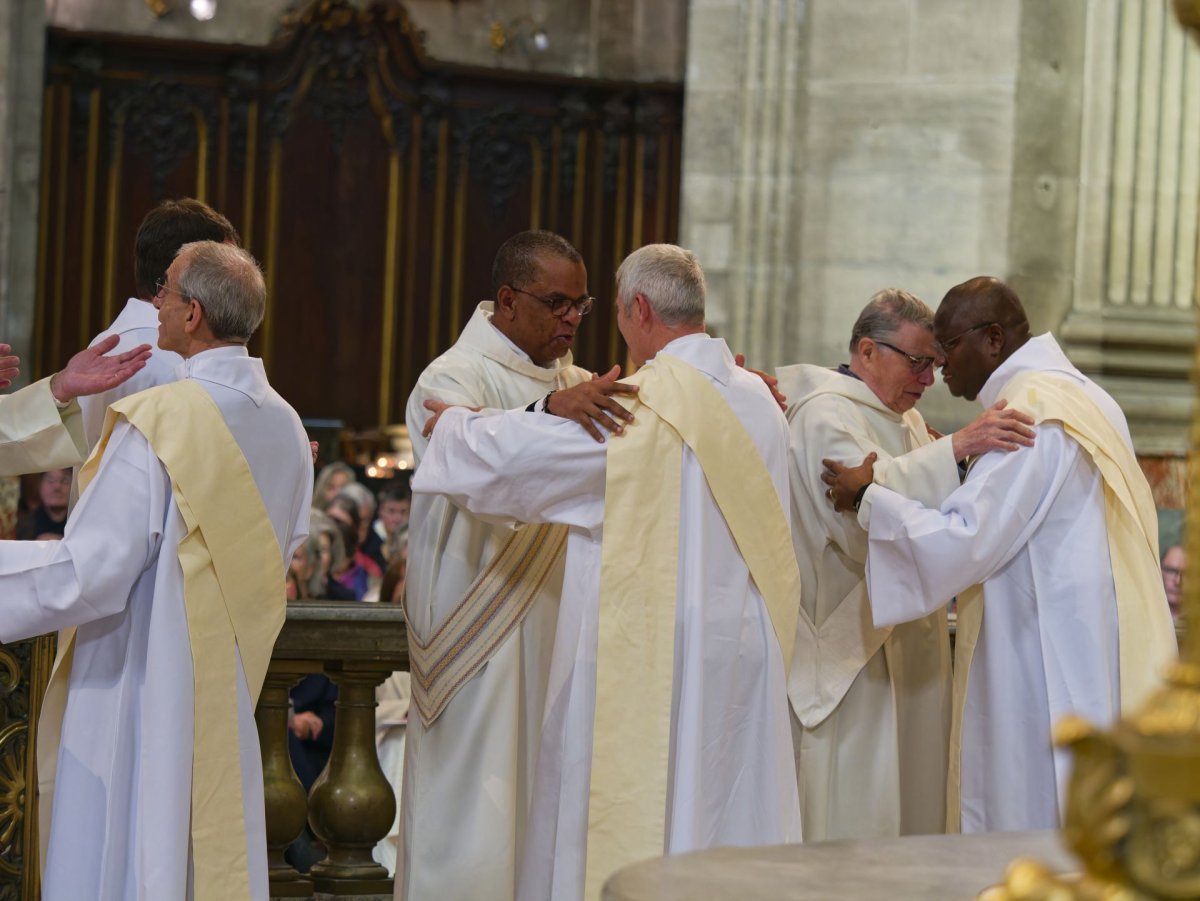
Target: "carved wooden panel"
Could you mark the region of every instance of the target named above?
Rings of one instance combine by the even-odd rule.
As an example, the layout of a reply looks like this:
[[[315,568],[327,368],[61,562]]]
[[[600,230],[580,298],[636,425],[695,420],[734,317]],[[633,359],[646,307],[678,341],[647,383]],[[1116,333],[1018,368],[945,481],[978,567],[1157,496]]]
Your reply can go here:
[[[624,358],[611,305],[615,267],[632,248],[677,235],[682,93],[680,86],[599,82],[440,65],[428,60],[401,5],[386,1],[361,10],[341,0],[322,0],[284,21],[278,41],[261,49],[159,42],[51,31],[48,47],[35,371],[49,372],[111,320],[132,290],[132,238],[143,213],[162,197],[190,194],[210,202],[230,218],[266,271],[270,296],[267,317],[252,349],[265,357],[274,386],[305,416],[339,418],[359,427],[400,419],[412,383],[425,365],[453,341],[478,301],[488,296],[492,256],[500,243],[516,231],[534,226],[559,231],[581,248],[589,267],[589,289],[603,300],[588,317],[575,352],[579,364],[601,370]]]

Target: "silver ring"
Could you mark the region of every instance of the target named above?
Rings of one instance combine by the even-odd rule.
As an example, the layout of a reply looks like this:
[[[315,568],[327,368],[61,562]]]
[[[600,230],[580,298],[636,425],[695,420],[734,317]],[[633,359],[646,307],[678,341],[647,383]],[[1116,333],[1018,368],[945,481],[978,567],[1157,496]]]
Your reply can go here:
[[[832,487],[827,489],[826,495],[828,500],[833,501],[833,491]]]

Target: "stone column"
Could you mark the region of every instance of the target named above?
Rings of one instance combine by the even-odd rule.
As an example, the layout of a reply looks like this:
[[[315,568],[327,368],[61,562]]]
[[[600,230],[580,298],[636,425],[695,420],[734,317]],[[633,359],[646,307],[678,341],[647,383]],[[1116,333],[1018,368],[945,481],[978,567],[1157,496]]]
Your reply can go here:
[[[35,305],[38,222],[45,13],[45,0],[0,0],[0,341],[11,344],[23,358],[23,380],[31,373]]]
[[[874,292],[891,285],[913,291],[935,307],[947,288],[973,275],[1005,275],[1020,5],[1018,0],[691,0],[687,64],[681,241],[696,251],[709,278],[709,319],[713,328],[760,369],[798,361],[830,366],[846,359],[851,324]],[[941,387],[929,394],[922,407],[940,428],[969,418],[974,408],[950,399]]]
[[[1195,337],[1196,274],[1200,179],[1200,53],[1176,22],[1165,0],[1092,0],[1086,10],[1086,51],[1082,97],[1079,209],[1075,229],[1074,291],[1062,333],[1073,361],[1103,384],[1125,409],[1139,455],[1179,455],[1186,451],[1192,392],[1189,378]]]

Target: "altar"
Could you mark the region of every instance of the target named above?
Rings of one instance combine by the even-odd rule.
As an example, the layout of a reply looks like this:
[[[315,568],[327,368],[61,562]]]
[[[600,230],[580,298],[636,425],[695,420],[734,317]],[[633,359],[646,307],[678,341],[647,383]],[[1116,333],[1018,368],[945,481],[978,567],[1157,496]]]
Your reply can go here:
[[[1060,873],[1078,869],[1055,831],[921,836],[871,841],[843,841],[750,848],[723,848],[645,861],[623,869],[606,881],[602,901],[816,901],[820,899],[955,901],[971,901],[983,890],[1001,881],[1008,863],[1019,857],[1039,859]]]

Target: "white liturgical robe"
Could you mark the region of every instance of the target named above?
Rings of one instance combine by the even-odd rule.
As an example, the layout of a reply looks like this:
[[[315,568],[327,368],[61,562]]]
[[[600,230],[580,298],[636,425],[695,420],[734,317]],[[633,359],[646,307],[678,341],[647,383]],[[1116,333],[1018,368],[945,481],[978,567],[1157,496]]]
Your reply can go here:
[[[863,380],[843,372],[804,364],[778,369],[779,389],[790,398],[792,537],[801,574],[803,607],[816,627],[815,641],[802,620],[789,679],[789,695],[795,716],[797,771],[806,841],[882,837],[944,831],[946,775],[952,695],[948,630],[944,607],[914,622],[876,629],[873,625],[864,572],[868,536],[854,519],[834,511],[824,492],[822,458],[857,465],[870,451],[878,454],[875,479],[907,496],[935,505],[960,484],[949,436],[934,443],[916,409],[900,414],[888,409]]]
[[[1059,826],[1070,756],[1052,747],[1052,726],[1066,714],[1076,714],[1103,728],[1113,723],[1121,709],[1117,602],[1109,550],[1103,478],[1083,448],[1055,422],[1038,425],[1034,445],[1009,453],[988,453],[977,460],[962,486],[934,510],[874,484],[864,496],[858,519],[869,529],[867,577],[875,624],[882,627],[922,617],[979,582],[983,592],[982,623],[970,668],[961,729],[961,830],[967,832],[1047,829]],[[1030,339],[992,373],[977,398],[987,409],[1015,376],[1030,372],[1047,373],[1078,385],[1131,447],[1125,418],[1115,401],[1069,362],[1051,335]]]
[[[596,653],[607,450],[620,436],[599,445],[577,424],[541,414],[520,413],[492,416],[451,409],[442,416],[413,485],[415,497],[438,492],[475,515],[503,523],[557,523],[569,526],[565,577],[517,896],[524,901],[574,901],[583,897],[596,692]],[[665,851],[672,854],[721,845],[750,845],[799,841],[801,834],[782,654],[769,615],[691,450],[682,448],[670,757],[666,788]],[[663,349],[701,372],[728,403],[761,454],[783,510],[787,509],[787,425],[760,380],[735,367],[725,342],[697,334],[675,340]],[[637,696],[606,701],[637,705]]]
[[[46,901],[191,898],[190,856],[193,726],[193,664],[183,593],[184,576],[176,548],[188,530],[174,497],[170,478],[145,437],[122,419],[113,430],[96,475],[73,510],[62,542],[0,542],[0,641],[8,642],[71,626],[78,626],[61,735],[52,819],[40,827],[51,831],[42,889]],[[181,365],[180,377],[193,379],[211,396],[245,458],[269,516],[284,562],[306,535],[312,484],[311,454],[297,414],[270,388],[260,360],[249,357],[243,347],[223,347],[199,353]],[[252,707],[239,654],[237,712],[241,776],[252,898],[268,898],[262,766]]]
[[[80,408],[75,401],[62,410],[58,408],[49,387],[48,378],[0,398],[0,475],[16,475],[74,466],[82,462],[87,450],[84,438]]]
[[[153,303],[136,298],[129,298],[125,307],[108,327],[91,341],[89,348],[114,335],[119,337],[118,345],[107,355],[121,354],[143,344],[150,344],[152,352],[144,367],[123,383],[107,391],[78,399],[82,410],[84,434],[89,448],[94,447],[99,439],[108,407],[119,399],[149,388],[174,381],[182,359],[177,353],[160,349],[157,345],[158,335],[158,312]]]
[[[427,727],[414,710],[407,728],[401,811],[401,858],[397,861],[396,898],[456,901],[510,901],[516,897],[516,866],[525,831],[533,766],[562,581],[561,562],[542,587],[523,622],[475,677],[463,685],[439,718]],[[520,409],[554,391],[591,378],[585,370],[572,366],[569,354],[548,367],[537,366],[490,323],[491,302],[479,305],[455,345],[428,365],[407,403],[406,418],[419,473],[427,444],[420,432],[432,414],[422,406],[426,399],[495,410]],[[504,542],[509,530],[491,525],[436,495],[420,494],[413,497],[410,521],[406,604],[411,632],[427,638],[441,626]]]

